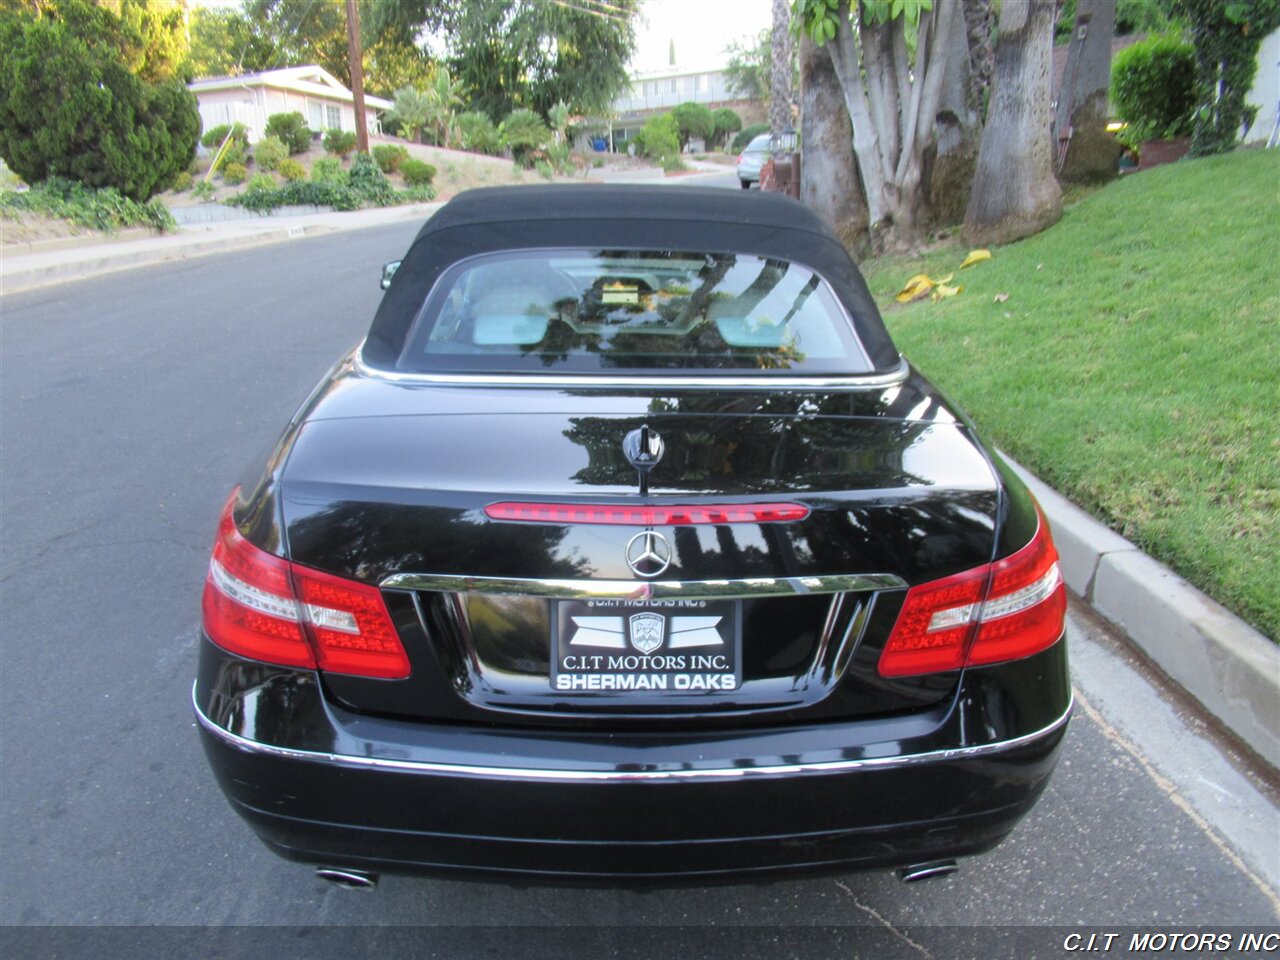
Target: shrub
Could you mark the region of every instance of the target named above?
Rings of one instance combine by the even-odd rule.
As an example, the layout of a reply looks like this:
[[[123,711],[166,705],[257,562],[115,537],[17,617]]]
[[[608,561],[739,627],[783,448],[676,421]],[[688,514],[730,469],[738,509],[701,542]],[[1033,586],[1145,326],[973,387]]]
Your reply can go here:
[[[289,154],[288,149],[284,142],[273,136],[266,136],[254,147],[253,156],[257,164],[265,170],[275,170],[283,160],[287,158]]]
[[[237,164],[248,167],[250,161],[246,142],[233,138],[228,142],[225,150],[218,160],[218,168],[224,170],[229,164]]]
[[[527,168],[531,163],[527,155],[548,143],[551,138],[551,132],[540,116],[532,110],[521,108],[511,112],[499,127],[500,140],[505,147],[511,149],[515,159]]]
[[[1147,139],[1169,139],[1191,134],[1195,107],[1195,63],[1193,46],[1176,36],[1156,36],[1134,44],[1116,54],[1112,66],[1111,97],[1120,118],[1129,124],[1123,132],[1123,141],[1134,147]]]
[[[203,180],[194,184],[192,191],[194,196],[198,199],[205,201],[212,200],[216,189],[213,183]]]
[[[244,164],[236,162],[224,164],[222,170],[222,174],[224,182],[231,185],[236,185],[244,182],[247,176],[247,169]]]
[[[371,147],[371,154],[378,167],[383,173],[388,174],[396,172],[404,161],[410,157],[408,149],[398,145],[385,144]]]
[[[313,163],[311,171],[311,180],[320,183],[346,183],[346,174],[339,158],[332,156],[320,157]]]
[[[729,134],[741,131],[743,126],[740,116],[730,108],[725,107],[713,110],[714,136],[718,143],[724,143]]]
[[[92,189],[63,178],[53,177],[22,192],[6,191],[0,194],[0,209],[24,210],[71,221],[80,225],[110,232],[122,227],[146,224],[162,230],[173,229],[176,225],[167,207],[157,199],[143,204],[127,198],[113,188]]]
[[[502,152],[502,142],[498,128],[487,114],[479,111],[459,114],[455,120],[460,133],[461,143],[465,150],[492,155],[496,155]]]
[[[436,168],[432,165],[414,158],[409,158],[401,166],[401,174],[406,184],[413,187],[430,186],[436,174]]]
[[[285,180],[289,182],[304,181],[307,177],[307,173],[306,169],[301,162],[291,157],[287,157],[279,163],[278,171]]]
[[[710,139],[715,129],[715,122],[711,110],[704,105],[694,102],[687,102],[679,105],[670,112],[675,121],[680,145],[682,149],[691,139],[698,138],[706,140]]]
[[[182,170],[175,178],[171,189],[177,192],[185,192],[191,188],[193,179],[191,173],[186,170]]]
[[[3,17],[0,26],[0,154],[13,172],[30,185],[57,175],[94,187],[113,187],[126,197],[143,201],[169,186],[191,161],[200,131],[200,119],[193,95],[177,79],[153,85],[142,82],[120,63],[109,45],[91,46],[53,18]]]
[[[264,128],[264,136],[277,138],[285,145],[290,156],[306,152],[311,145],[311,133],[302,114],[298,112],[272,114],[268,119]]]
[[[282,206],[295,205],[329,206],[336,210],[348,211],[358,209],[361,204],[361,197],[347,185],[331,182],[300,181],[287,183],[283,186],[269,190],[243,192],[227,200],[228,204],[260,212],[268,211]]]
[[[546,180],[552,180],[555,172],[551,163],[545,160],[539,160],[534,163],[534,170]]]
[[[323,138],[323,147],[329,153],[344,158],[354,151],[357,138],[355,132],[334,129],[326,132]]]
[[[216,151],[222,144],[227,135],[231,133],[234,139],[247,143],[247,129],[244,124],[237,123],[233,124],[221,124],[210,129],[201,136],[200,143],[208,149]]]
[[[380,168],[375,160],[368,154],[357,154],[348,175],[349,187],[363,199],[379,206],[387,206],[394,202],[394,189],[390,181]]]
[[[267,173],[256,173],[250,178],[245,191],[258,193],[275,190],[277,185],[274,177]]]
[[[677,121],[671,113],[649,117],[636,139],[637,149],[645,155],[657,161],[665,166],[674,160],[678,162],[680,147]]]
[[[742,152],[750,142],[757,136],[763,133],[767,133],[771,130],[768,124],[753,124],[740,131],[734,138],[732,142],[731,148],[733,152]]]

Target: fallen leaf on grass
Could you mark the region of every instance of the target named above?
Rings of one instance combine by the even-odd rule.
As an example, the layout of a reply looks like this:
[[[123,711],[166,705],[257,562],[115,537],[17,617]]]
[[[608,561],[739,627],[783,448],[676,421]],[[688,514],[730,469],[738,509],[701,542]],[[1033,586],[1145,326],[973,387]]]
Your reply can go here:
[[[931,298],[935,301],[954,296],[962,292],[964,288],[962,285],[954,286],[949,286],[943,283],[938,282]]]
[[[980,262],[992,259],[992,253],[987,249],[975,249],[968,254],[960,266],[963,269]]]
[[[1002,292],[1003,293],[998,293],[993,297],[993,302],[998,303],[1003,303],[1009,301],[1009,294]]]
[[[934,286],[934,282],[925,274],[920,274],[909,278],[900,292],[896,295],[895,300],[901,303],[911,302],[923,298],[928,295]]]

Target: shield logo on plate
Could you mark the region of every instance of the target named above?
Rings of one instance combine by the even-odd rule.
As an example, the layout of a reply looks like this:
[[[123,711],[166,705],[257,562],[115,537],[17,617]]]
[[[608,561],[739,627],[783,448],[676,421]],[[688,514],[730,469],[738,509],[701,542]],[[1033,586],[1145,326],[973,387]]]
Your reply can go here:
[[[665,622],[665,616],[653,613],[641,613],[630,616],[630,637],[632,645],[643,654],[650,654],[662,645]]]

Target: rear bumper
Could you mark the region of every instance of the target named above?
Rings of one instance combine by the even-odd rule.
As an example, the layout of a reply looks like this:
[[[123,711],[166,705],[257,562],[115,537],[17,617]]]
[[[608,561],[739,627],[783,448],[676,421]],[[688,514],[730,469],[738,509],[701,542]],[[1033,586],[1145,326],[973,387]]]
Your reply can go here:
[[[1070,689],[1031,728],[982,743],[944,742],[964,721],[955,705],[928,730],[915,718],[797,728],[650,736],[516,729],[474,730],[346,715],[323,698],[315,674],[272,668],[231,657],[206,642],[201,674],[193,695],[203,744],[218,781],[234,808],[272,849],[291,860],[400,872],[472,871],[560,878],[734,877],[778,870],[891,866],[982,852],[996,845],[1032,806],[1048,781],[1070,714]],[[993,684],[976,685],[989,704]],[[1065,651],[1050,652],[1060,660],[1065,681]]]

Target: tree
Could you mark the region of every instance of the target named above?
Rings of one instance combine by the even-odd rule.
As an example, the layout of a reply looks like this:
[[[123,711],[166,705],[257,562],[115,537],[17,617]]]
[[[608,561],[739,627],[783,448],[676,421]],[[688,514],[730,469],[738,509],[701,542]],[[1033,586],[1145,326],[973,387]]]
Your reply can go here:
[[[126,69],[145,83],[158,83],[178,76],[188,48],[184,5],[179,3],[162,4],[138,0],[41,0],[33,5],[41,17],[55,19],[65,24],[71,33],[92,49],[106,52]]]
[[[1117,174],[1117,164],[1122,148],[1106,130],[1109,114],[1108,96],[1111,76],[1111,50],[1115,24],[1116,6],[1114,0],[1077,0],[1075,18],[1075,38],[1069,51],[1062,86],[1058,93],[1055,126],[1059,140],[1059,175],[1064,181],[1093,182],[1109,180]]]
[[[965,237],[974,244],[1006,243],[1035,233],[1057,221],[1062,212],[1061,191],[1053,172],[1055,152],[1050,130],[1050,72],[1054,0],[1003,0],[1000,11],[992,98],[984,131],[964,226]]]
[[[539,115],[532,110],[520,108],[511,112],[499,126],[499,136],[504,147],[510,149],[516,161],[526,166],[532,166],[529,154],[546,146],[551,138],[551,131]]]
[[[275,51],[271,67],[318,64],[348,87],[351,83],[345,10],[342,3],[319,0],[245,0],[244,11],[260,33],[269,40]]]
[[[772,63],[770,30],[761,30],[752,46],[741,42],[733,42],[725,50],[728,58],[725,68],[727,87],[739,97],[764,103],[769,99]]]
[[[826,47],[841,88],[854,133],[854,148],[866,195],[871,225],[877,249],[909,249],[922,238],[926,211],[923,171],[924,150],[931,141],[947,60],[961,15],[959,3],[924,0],[909,5],[896,0],[863,0],[854,7],[848,0],[795,0],[796,28],[806,30],[815,43]]]
[[[142,81],[95,35],[92,44],[75,34],[73,25],[47,16],[0,17],[0,47],[6,54],[0,61],[0,154],[11,169],[30,184],[58,175],[94,187],[113,187],[132,199],[144,201],[170,184],[192,161],[201,124],[194,98],[178,78],[151,85]]]
[[[843,94],[826,48],[817,45],[808,34],[802,34],[799,43],[800,70],[804,81],[801,87],[801,131],[804,145],[800,199],[826,221],[845,247],[858,258],[868,253],[868,213],[859,182],[852,146],[852,128],[843,101]]]
[[[1258,49],[1263,39],[1280,25],[1280,0],[1170,0],[1171,9],[1188,22],[1195,51],[1197,108],[1191,151],[1196,156],[1225,152],[1234,148],[1242,127],[1253,124],[1256,110],[1245,103],[1256,72]]]
[[[741,130],[743,126],[741,118],[735,111],[726,107],[721,107],[712,112],[714,126],[713,135],[718,146],[723,147],[727,142],[730,135]]]
[[[532,0],[486,0],[480,3],[451,0],[380,0],[369,7],[368,29],[386,36],[412,39],[427,29],[445,38],[448,64],[453,75],[462,83],[465,102],[497,119],[522,106],[544,115],[560,100],[580,114],[604,114],[629,83],[626,67],[635,47],[635,18],[639,0],[612,0],[605,4]]]
[[[694,102],[685,102],[672,109],[671,114],[676,123],[680,148],[683,149],[691,139],[710,139],[715,129],[715,122],[711,110],[704,105]]]
[[[793,55],[790,26],[790,9],[788,0],[773,0],[772,9],[770,87],[769,116],[771,135],[776,143],[787,129],[792,127],[791,107],[792,99],[792,69]]]
[[[218,7],[195,6],[189,10],[190,47],[188,53],[187,70],[195,78],[238,74],[266,69],[275,61],[279,52],[274,43],[259,30],[251,20],[238,10]]]
[[[926,148],[926,185],[929,219],[934,225],[957,224],[963,221],[973,179],[982,132],[982,108],[986,83],[977,65],[990,56],[990,0],[965,0],[963,21],[954,28],[934,124],[933,145]],[[970,43],[977,37],[976,50]]]

